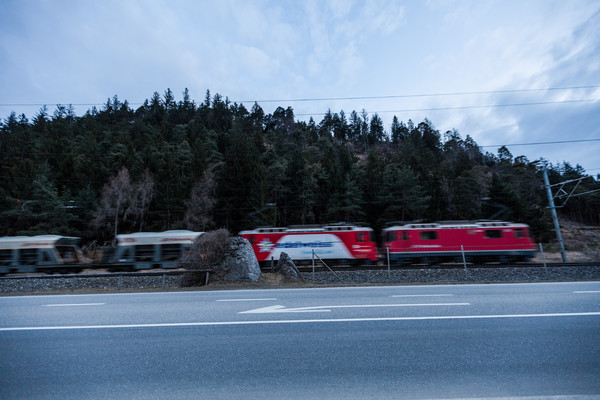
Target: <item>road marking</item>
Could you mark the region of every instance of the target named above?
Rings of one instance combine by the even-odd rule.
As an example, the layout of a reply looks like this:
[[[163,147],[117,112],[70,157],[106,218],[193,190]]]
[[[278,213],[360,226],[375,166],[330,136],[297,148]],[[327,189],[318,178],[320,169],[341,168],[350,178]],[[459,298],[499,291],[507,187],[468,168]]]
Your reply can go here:
[[[431,400],[596,400],[600,399],[600,395],[556,395],[554,396],[522,396],[500,397],[487,397],[465,398],[454,398],[442,399],[444,398],[430,399]]]
[[[429,303],[427,304],[392,304],[370,305],[345,305],[323,306],[318,306],[294,308],[287,308],[281,305],[275,305],[251,310],[240,312],[238,314],[286,313],[313,312],[329,312],[333,309],[348,308],[374,308],[397,307],[415,307],[438,306],[463,306],[470,305],[470,303],[443,303],[433,304]]]
[[[99,306],[107,304],[105,303],[81,303],[77,304],[50,304],[44,305],[42,306],[49,307],[63,307],[82,306]]]
[[[276,298],[251,298],[249,299],[220,299],[215,301],[218,302],[241,302],[260,301],[274,301],[278,299]]]
[[[393,295],[389,297],[396,298],[400,298],[419,297],[446,297],[455,296],[452,294],[418,294],[414,295]]]
[[[112,325],[59,326],[21,327],[8,327],[0,328],[0,332],[21,331],[69,330],[94,329],[117,329],[140,328],[184,327],[217,326],[258,325],[292,324],[309,323],[344,323],[359,322],[412,321],[441,320],[456,320],[489,319],[534,318],[563,317],[600,316],[600,312],[586,312],[582,313],[564,313],[542,314],[524,314],[490,315],[441,316],[405,317],[360,318],[332,319],[281,320],[234,321],[208,322],[168,323],[142,324]]]
[[[575,291],[572,293],[579,294],[585,294],[596,293],[600,293],[600,291]]]

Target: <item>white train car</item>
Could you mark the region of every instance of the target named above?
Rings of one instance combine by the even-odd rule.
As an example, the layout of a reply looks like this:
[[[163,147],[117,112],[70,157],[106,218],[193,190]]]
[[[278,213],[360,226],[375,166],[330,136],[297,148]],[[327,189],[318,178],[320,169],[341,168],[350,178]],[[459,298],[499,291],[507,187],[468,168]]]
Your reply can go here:
[[[82,269],[83,259],[82,253],[79,247],[80,238],[57,235],[39,235],[37,236],[16,236],[0,237],[0,275],[11,273],[46,272],[78,272]]]
[[[187,230],[171,230],[163,232],[142,232],[117,235],[117,246],[111,255],[110,253],[105,261],[114,265],[113,269],[136,270],[158,268],[177,268],[179,259],[192,244],[204,232],[195,232]]]

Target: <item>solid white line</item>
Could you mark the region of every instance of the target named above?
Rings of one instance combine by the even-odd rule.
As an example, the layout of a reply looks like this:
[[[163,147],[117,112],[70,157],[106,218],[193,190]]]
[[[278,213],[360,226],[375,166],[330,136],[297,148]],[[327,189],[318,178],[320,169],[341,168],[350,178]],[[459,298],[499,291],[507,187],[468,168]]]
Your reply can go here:
[[[579,294],[585,294],[596,293],[600,293],[600,291],[575,291],[572,293]]]
[[[393,295],[390,297],[395,298],[399,298],[418,297],[446,297],[455,296],[452,294],[424,294],[420,295],[416,294],[418,295]]]
[[[487,397],[465,398],[451,398],[446,399],[438,398],[429,400],[596,400],[600,399],[600,395],[555,395],[551,396],[522,396],[500,397]]]
[[[600,316],[600,312],[585,312],[583,313],[561,313],[539,314],[524,314],[490,315],[441,316],[405,317],[360,318],[351,319],[317,319],[295,320],[274,320],[240,321],[204,322],[172,323],[140,324],[108,325],[66,326],[19,327],[10,327],[0,328],[0,332],[17,331],[67,330],[90,329],[112,329],[135,328],[179,327],[220,326],[249,325],[288,324],[311,323],[359,322],[400,321],[448,320],[491,319],[558,317]]]
[[[215,301],[218,302],[241,302],[260,301],[274,301],[278,299],[276,298],[250,298],[248,299],[220,299]]]
[[[62,307],[81,306],[97,306],[104,305],[107,303],[82,303],[78,304],[50,304],[44,305],[42,306],[49,307]]]

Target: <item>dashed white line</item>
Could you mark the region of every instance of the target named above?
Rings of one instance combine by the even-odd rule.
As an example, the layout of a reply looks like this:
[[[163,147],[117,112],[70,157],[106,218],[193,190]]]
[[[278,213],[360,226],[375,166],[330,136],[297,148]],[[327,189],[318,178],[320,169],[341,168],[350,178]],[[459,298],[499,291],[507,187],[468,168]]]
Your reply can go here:
[[[599,291],[575,291],[572,293],[579,294],[585,294],[600,293],[600,289]]]
[[[401,298],[420,297],[448,297],[455,296],[452,294],[415,294],[413,295],[393,295],[390,297],[395,298]]]
[[[247,299],[219,299],[215,301],[218,302],[242,302],[261,301],[274,301],[278,299],[276,298],[249,298]]]
[[[45,307],[70,307],[89,306],[99,306],[107,304],[105,303],[80,303],[78,304],[52,304],[42,305]]]

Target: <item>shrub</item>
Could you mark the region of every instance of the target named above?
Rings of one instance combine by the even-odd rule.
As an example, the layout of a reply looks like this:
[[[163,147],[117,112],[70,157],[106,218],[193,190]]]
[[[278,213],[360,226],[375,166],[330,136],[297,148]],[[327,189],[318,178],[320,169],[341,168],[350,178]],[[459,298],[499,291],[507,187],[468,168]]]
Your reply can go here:
[[[219,230],[207,232],[198,237],[196,240],[180,260],[180,266],[191,272],[184,275],[183,286],[192,286],[202,284],[206,278],[206,269],[218,274],[218,267],[224,260],[229,248],[231,240],[230,232],[226,229],[219,229]]]

